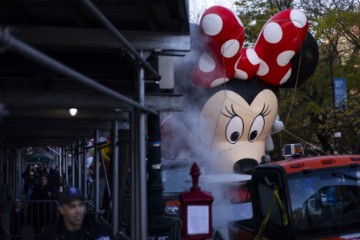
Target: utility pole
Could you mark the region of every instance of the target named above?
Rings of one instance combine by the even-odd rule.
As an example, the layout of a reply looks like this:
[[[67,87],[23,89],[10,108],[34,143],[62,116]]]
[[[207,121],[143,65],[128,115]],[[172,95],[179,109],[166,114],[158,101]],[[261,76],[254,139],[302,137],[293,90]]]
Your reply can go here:
[[[336,151],[336,143],[337,145],[336,139],[334,134],[336,130],[337,126],[336,119],[335,106],[336,108],[335,101],[335,94],[333,76],[333,56],[331,52],[330,55],[328,59],[329,65],[329,69],[331,85],[332,99],[332,111],[334,119],[334,128],[332,132],[333,144],[333,152],[335,155]]]
[[[336,111],[335,92],[335,88],[334,84],[335,84],[334,80],[333,69],[333,63],[334,59],[333,54],[334,53],[330,52],[329,61],[329,67],[331,83],[332,97],[333,108],[332,109],[334,121],[334,128],[332,132],[333,142],[333,152],[334,154],[338,154],[337,148],[338,150],[338,146],[337,137],[338,139],[337,132],[338,134],[337,127],[337,120]]]

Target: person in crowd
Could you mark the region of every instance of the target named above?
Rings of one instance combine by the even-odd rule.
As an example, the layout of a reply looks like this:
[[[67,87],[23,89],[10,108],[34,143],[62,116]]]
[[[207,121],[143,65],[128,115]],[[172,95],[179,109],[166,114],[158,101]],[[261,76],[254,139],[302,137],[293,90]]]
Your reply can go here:
[[[55,189],[59,190],[60,184],[60,174],[58,170],[57,171],[55,165],[52,165],[49,172],[47,176],[48,178],[48,185]]]
[[[11,230],[12,240],[22,240],[21,234],[22,232],[22,228],[25,220],[25,216],[24,211],[22,207],[22,203],[20,199],[18,197],[14,202],[11,214]]]
[[[43,165],[40,169],[40,175],[44,175],[48,176],[48,175],[50,171],[50,169],[48,167],[44,166]]]
[[[29,164],[26,169],[21,175],[24,180],[24,184],[23,193],[26,194],[26,200],[30,202],[31,198],[33,188],[37,183],[38,179],[38,175],[34,168],[34,165],[30,164]]]
[[[3,236],[3,238],[0,238],[5,240],[9,239],[10,233],[10,222],[11,202],[11,195],[12,195],[10,187],[5,183],[5,174],[4,172],[0,172],[0,236]]]
[[[38,185],[34,187],[33,194],[31,200],[31,204],[29,204],[28,209],[27,222],[34,227],[34,232],[37,236],[42,232],[42,227],[46,225],[55,221],[57,217],[56,206],[56,202],[54,202],[58,200],[58,194],[57,190],[47,184],[47,176],[40,176],[40,181]]]
[[[41,165],[39,165],[35,164],[34,167],[34,171],[37,173],[38,177],[44,175],[43,172],[43,167],[42,169]]]
[[[79,239],[86,240],[93,240],[98,239],[115,240],[111,227],[101,222],[95,220],[93,216],[87,216],[86,213],[85,198],[81,191],[78,188],[72,187],[71,188],[67,188],[60,194],[59,201],[59,205],[58,209],[60,213],[60,217],[56,223],[48,227],[42,235],[40,239],[43,240],[64,239],[65,240],[75,240]]]

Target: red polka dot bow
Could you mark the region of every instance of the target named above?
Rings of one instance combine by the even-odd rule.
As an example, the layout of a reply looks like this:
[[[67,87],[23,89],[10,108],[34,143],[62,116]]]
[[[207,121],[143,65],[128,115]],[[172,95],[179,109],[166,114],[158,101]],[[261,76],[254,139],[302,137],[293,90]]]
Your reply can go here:
[[[200,21],[200,29],[203,41],[206,46],[206,50],[201,56],[198,63],[194,68],[192,74],[193,83],[203,88],[214,87],[226,82],[235,78],[245,80],[256,77],[272,85],[278,86],[286,82],[291,77],[291,65],[290,61],[295,54],[300,48],[306,36],[308,29],[308,22],[306,17],[300,10],[290,9],[282,11],[273,16],[264,26],[255,44],[254,49],[247,48],[243,48],[244,36],[244,28],[240,19],[229,9],[219,6],[213,6],[205,11]]]

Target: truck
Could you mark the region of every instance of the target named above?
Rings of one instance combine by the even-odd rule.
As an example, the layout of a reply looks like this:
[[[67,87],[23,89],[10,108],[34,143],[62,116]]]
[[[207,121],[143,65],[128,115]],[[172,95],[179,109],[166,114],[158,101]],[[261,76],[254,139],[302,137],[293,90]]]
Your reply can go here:
[[[330,155],[326,156],[308,157],[278,161],[260,165],[255,168],[252,175],[250,195],[253,214],[251,218],[234,221],[228,223],[229,240],[240,239],[244,240],[261,239],[277,240],[298,239],[360,239],[360,155]]]

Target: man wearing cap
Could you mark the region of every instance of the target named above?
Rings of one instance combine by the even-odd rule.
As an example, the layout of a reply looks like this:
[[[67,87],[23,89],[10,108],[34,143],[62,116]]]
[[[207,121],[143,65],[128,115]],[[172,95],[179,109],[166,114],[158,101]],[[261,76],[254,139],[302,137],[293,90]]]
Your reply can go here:
[[[59,199],[59,205],[58,209],[61,215],[58,220],[55,224],[47,228],[43,235],[41,237],[42,240],[52,240],[56,239],[67,240],[111,240],[115,239],[112,233],[111,228],[103,223],[99,222],[94,219],[85,216],[86,212],[85,199],[83,195],[80,190],[74,187],[71,187],[60,194]]]

